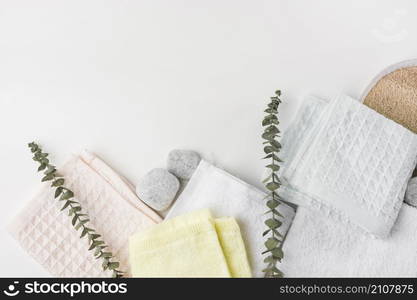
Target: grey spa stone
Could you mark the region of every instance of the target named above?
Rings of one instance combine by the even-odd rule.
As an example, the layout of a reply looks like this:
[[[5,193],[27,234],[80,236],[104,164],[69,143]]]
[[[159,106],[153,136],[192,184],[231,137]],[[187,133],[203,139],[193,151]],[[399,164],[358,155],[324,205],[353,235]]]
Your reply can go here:
[[[405,196],[405,202],[409,204],[410,205],[417,207],[417,177],[413,177],[415,178],[411,178],[408,184]]]
[[[154,209],[158,211],[162,211],[168,208],[174,199],[179,189],[180,185],[179,180],[172,174],[166,170],[161,168],[157,168],[148,172],[138,183],[136,187],[136,192],[139,198],[149,206]]]
[[[198,165],[201,160],[200,156],[197,152],[189,150],[183,150],[175,149],[170,152],[168,156],[167,167],[168,171],[176,176],[181,179],[186,180],[190,179]]]

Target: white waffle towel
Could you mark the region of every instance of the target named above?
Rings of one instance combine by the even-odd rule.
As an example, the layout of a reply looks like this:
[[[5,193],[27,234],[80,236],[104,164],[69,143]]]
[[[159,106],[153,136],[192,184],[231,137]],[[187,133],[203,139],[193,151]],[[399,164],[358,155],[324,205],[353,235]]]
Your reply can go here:
[[[297,117],[295,124],[285,135],[283,142],[283,158],[285,162],[282,173],[283,180],[287,185],[282,195],[285,199],[294,203],[337,215],[340,219],[356,225],[379,237],[387,237],[397,217],[402,204],[407,183],[416,165],[417,151],[417,135],[398,124],[388,119],[350,97],[341,95],[328,103],[309,96]]]

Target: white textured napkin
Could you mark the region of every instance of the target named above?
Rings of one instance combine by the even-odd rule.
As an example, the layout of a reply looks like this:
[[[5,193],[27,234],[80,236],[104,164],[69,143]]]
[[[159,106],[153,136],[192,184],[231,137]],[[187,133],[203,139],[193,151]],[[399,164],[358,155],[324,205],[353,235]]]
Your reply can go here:
[[[265,198],[266,194],[261,191],[203,160],[200,163],[186,187],[167,215],[167,219],[189,212],[200,209],[207,208],[211,210],[215,216],[230,216],[236,218],[241,230],[254,276],[259,277],[263,276],[262,269],[266,266],[263,262],[264,240],[262,234],[266,229],[264,222],[266,218],[264,214],[267,209],[265,202]],[[294,216],[294,209],[284,203],[278,207],[279,212],[284,216],[283,223],[279,230],[281,234],[285,235],[291,223]]]
[[[283,158],[285,162],[282,173],[283,180],[287,185],[283,194],[286,200],[305,206],[314,207],[319,210],[337,212],[340,218],[357,225],[377,236],[384,237],[388,235],[396,219],[402,203],[407,183],[416,164],[417,152],[417,136],[402,126],[388,119],[350,97],[341,95],[328,103],[313,97],[308,97],[297,118],[294,127],[290,129],[283,142]]]
[[[72,157],[58,172],[65,177],[66,185],[75,193],[75,198],[81,205],[84,212],[88,213],[90,220],[89,227],[96,229],[120,263],[120,269],[129,273],[128,252],[128,237],[138,231],[161,221],[160,217],[138,199],[129,183],[93,154],[86,152],[81,155]],[[64,203],[55,199],[53,191],[50,187],[50,183],[45,183],[39,192],[14,219],[9,227],[11,233],[25,250],[52,275],[58,277],[111,277],[111,273],[102,271],[101,260],[96,260],[93,256],[93,251],[88,251],[88,243],[86,238],[80,239],[80,231],[75,231],[67,211],[59,211]]]

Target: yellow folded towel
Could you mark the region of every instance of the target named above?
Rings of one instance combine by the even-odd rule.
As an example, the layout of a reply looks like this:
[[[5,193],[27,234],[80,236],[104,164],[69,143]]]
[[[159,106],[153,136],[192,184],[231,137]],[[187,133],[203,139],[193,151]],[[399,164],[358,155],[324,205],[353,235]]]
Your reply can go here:
[[[209,210],[202,210],[174,218],[157,225],[143,232],[139,232],[131,237],[129,243],[129,251],[132,275],[136,277],[251,277],[251,273],[239,227],[234,218],[213,219]]]

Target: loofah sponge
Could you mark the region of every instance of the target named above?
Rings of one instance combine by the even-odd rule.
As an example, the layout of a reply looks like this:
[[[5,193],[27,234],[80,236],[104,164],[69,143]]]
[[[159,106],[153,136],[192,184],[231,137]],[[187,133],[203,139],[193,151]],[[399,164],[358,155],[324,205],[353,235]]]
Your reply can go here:
[[[401,63],[397,66],[389,67],[387,74],[378,79],[374,85],[370,87],[369,92],[366,93],[363,99],[364,104],[387,117],[409,129],[417,134],[417,61],[414,66],[407,63]]]

